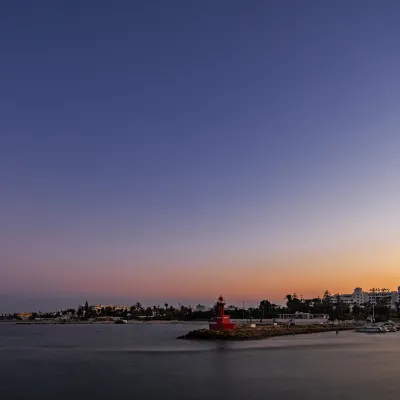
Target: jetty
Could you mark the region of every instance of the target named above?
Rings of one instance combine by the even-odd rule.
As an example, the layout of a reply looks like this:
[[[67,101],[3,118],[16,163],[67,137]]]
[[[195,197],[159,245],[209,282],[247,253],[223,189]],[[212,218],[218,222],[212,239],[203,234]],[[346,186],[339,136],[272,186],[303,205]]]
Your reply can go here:
[[[354,330],[358,325],[351,323],[343,323],[339,325],[332,324],[320,325],[315,324],[309,325],[289,325],[285,324],[273,325],[246,325],[238,326],[236,329],[226,330],[204,329],[194,330],[182,336],[179,336],[178,339],[211,340],[230,340],[234,341],[255,340],[265,339],[278,336],[306,334],[329,332],[337,332],[347,330]]]

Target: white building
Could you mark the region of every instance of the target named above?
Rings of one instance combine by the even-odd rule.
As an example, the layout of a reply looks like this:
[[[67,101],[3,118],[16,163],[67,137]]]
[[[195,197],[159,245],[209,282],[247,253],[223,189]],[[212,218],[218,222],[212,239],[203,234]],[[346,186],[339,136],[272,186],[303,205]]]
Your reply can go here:
[[[196,306],[195,311],[198,312],[208,312],[212,310],[212,308],[210,307],[208,307],[200,304]]]
[[[349,305],[353,305],[355,303],[354,296],[353,294],[341,294],[340,297],[340,301],[345,304],[351,306]],[[331,299],[332,302],[335,303],[337,302],[337,296],[332,296]]]
[[[102,309],[110,309],[113,311],[129,311],[130,309],[130,307],[126,305],[109,305],[101,304],[98,304],[94,305],[89,306],[98,313],[100,313]]]
[[[360,305],[367,303],[374,305],[381,302],[383,299],[387,299],[387,304],[391,303],[390,304],[394,310],[400,299],[400,285],[397,291],[391,291],[383,289],[376,289],[368,291],[363,291],[362,288],[355,288],[353,294],[340,294],[340,301],[350,306],[355,304]],[[331,300],[333,303],[337,302],[337,297],[332,295]]]

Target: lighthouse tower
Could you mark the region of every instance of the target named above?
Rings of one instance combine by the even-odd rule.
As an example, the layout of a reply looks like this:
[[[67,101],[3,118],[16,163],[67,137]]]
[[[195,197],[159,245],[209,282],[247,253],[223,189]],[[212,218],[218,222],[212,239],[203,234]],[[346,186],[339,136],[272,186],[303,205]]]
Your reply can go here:
[[[224,312],[224,308],[226,304],[222,295],[218,298],[216,305],[217,315],[210,323],[209,326],[210,331],[211,330],[229,330],[234,329],[238,326],[237,325],[236,323],[232,323],[229,315],[225,315]]]

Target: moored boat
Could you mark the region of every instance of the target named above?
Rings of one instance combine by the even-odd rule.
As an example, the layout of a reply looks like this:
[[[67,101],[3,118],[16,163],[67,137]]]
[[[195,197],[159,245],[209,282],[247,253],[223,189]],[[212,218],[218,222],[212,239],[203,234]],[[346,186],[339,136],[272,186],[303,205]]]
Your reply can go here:
[[[383,327],[378,325],[368,324],[358,328],[357,327],[355,331],[361,333],[385,333],[389,331],[383,328],[385,327]]]
[[[389,321],[383,324],[383,325],[387,330],[389,332],[397,332],[398,329],[397,329],[395,324],[391,321]]]

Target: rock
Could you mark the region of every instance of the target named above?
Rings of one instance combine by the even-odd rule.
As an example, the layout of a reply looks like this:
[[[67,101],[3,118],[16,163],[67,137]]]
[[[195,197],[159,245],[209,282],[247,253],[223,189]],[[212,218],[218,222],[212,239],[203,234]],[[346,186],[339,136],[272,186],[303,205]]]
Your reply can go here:
[[[278,336],[327,332],[339,330],[351,330],[355,328],[355,324],[344,324],[339,327],[328,325],[296,325],[292,326],[282,325],[274,325],[250,327],[251,326],[241,326],[236,329],[230,330],[215,330],[201,329],[192,331],[185,335],[178,337],[178,339],[225,340],[234,340],[238,341],[243,340],[255,340]]]

